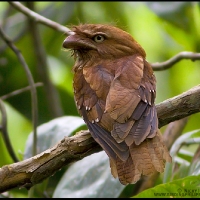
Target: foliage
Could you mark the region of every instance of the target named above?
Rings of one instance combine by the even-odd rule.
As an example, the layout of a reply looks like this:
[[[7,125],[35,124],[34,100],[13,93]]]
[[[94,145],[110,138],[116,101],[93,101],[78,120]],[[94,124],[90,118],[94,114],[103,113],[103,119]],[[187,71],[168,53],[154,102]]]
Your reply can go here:
[[[131,33],[146,51],[148,61],[152,63],[165,61],[181,51],[200,52],[200,46],[200,20],[200,2],[194,2],[78,2],[34,2],[36,12],[50,19],[68,27],[74,24],[85,23],[107,23],[115,24]],[[72,89],[72,72],[73,60],[68,52],[62,51],[62,43],[67,36],[38,23],[38,34],[42,51],[42,56],[46,62],[46,66],[40,64],[32,33],[28,18],[10,6],[8,2],[0,2],[0,22],[5,33],[12,39],[25,58],[35,82],[43,82],[45,85],[37,88],[39,117],[38,122],[38,146],[39,152],[50,147],[67,135],[72,135],[76,130],[85,129],[75,107]],[[107,157],[104,152],[100,152],[66,167],[47,180],[33,188],[34,193],[29,195],[33,197],[52,197],[131,197],[137,193],[137,186],[133,185],[124,187],[118,181],[111,177]],[[199,114],[194,114],[190,119],[182,134],[174,143],[171,149],[173,156],[173,164],[167,167],[165,174],[161,174],[154,187],[142,192],[134,197],[157,197],[152,193],[176,193],[191,189],[197,189],[200,194],[199,184],[200,164],[198,159],[193,159],[199,143]],[[8,119],[8,128],[10,139],[16,153],[20,160],[31,156],[32,142],[32,133],[31,97],[28,91],[11,97],[4,100]],[[199,61],[193,62],[185,60],[178,63],[173,67],[165,71],[155,72],[157,80],[157,94],[156,103],[160,102],[183,92],[198,84],[200,79],[200,72]],[[15,54],[6,46],[3,40],[0,40],[0,97],[18,89],[26,87],[28,83],[26,75],[17,59]],[[12,163],[3,140],[0,134],[0,149],[1,155],[0,166]],[[28,197],[28,192],[24,189],[20,190],[15,189],[8,192],[9,197]],[[49,89],[46,85],[49,81],[53,87]],[[49,94],[54,90],[54,98]],[[188,192],[185,197],[193,197]],[[179,149],[173,150],[179,145]],[[31,6],[25,3],[26,6]]]
[[[173,181],[165,184],[161,184],[151,189],[146,190],[135,196],[135,198],[139,198],[141,197],[145,198],[149,197],[160,198],[199,198],[200,196],[200,188],[199,186],[200,176],[188,176],[188,177]]]

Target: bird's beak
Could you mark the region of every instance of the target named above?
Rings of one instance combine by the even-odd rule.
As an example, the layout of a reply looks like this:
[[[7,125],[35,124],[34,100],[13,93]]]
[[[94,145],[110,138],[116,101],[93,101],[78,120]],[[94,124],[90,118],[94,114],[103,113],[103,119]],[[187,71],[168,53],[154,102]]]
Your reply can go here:
[[[70,35],[64,40],[63,45],[64,48],[69,49],[75,47],[77,44],[77,39],[78,41],[77,35],[73,34],[75,35]]]
[[[84,38],[84,37],[77,34],[73,32],[74,34],[69,35],[64,41],[63,43],[63,47],[67,49],[96,49],[96,47],[88,38]]]

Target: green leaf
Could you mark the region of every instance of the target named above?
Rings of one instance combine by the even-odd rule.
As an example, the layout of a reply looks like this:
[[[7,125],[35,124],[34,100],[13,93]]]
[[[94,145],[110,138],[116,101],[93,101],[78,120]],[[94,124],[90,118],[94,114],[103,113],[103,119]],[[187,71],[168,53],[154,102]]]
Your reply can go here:
[[[37,147],[38,153],[39,153],[51,147],[66,136],[70,135],[79,128],[85,124],[82,118],[73,116],[66,116],[68,117],[63,117],[57,118],[48,122],[48,123],[43,124],[37,128]],[[32,156],[33,132],[32,134],[31,132],[27,140],[24,155],[24,159],[28,158]]]
[[[190,139],[192,138],[195,142],[195,138],[198,137],[200,130],[199,128],[198,130],[196,130],[186,133],[182,135],[176,140],[172,146],[170,152],[171,157],[172,155],[173,161],[175,160],[174,159],[176,155],[180,149],[183,144],[184,143]],[[166,164],[166,168],[164,173],[163,180],[164,183],[168,182],[172,177],[172,173],[175,162],[172,162],[173,163],[168,163]]]
[[[70,166],[58,184],[54,192],[53,198],[109,198],[107,197],[113,198],[117,198],[125,187],[124,185],[120,184],[119,180],[112,177],[110,169],[108,157],[104,151],[102,152],[96,153],[85,158],[77,162]]]
[[[198,198],[200,197],[200,176],[190,176],[185,178],[184,178],[174,181],[165,184],[161,184],[153,188],[149,189],[146,190],[135,196],[133,197],[136,198],[146,198],[144,197],[153,198],[189,198],[193,197]]]
[[[200,175],[200,161],[196,161],[196,162],[194,162],[194,169],[192,173],[193,175]],[[192,163],[193,164],[193,163]],[[193,165],[192,165],[193,166]]]
[[[193,138],[195,141],[195,135],[200,132],[200,129],[199,129],[197,130],[196,130],[186,133],[182,135],[176,140],[171,148],[170,153],[170,154],[173,158],[177,153],[184,142],[191,138]]]

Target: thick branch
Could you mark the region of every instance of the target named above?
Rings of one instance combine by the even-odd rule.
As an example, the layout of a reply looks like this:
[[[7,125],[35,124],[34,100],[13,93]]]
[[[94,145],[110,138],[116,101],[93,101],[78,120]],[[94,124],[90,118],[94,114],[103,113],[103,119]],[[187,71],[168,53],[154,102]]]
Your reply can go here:
[[[36,184],[51,176],[57,171],[64,166],[68,164],[81,159],[93,153],[98,152],[102,150],[100,146],[95,142],[88,131],[82,131],[71,137],[66,137],[53,147],[35,156],[20,162],[9,165],[3,166],[5,167],[0,168],[0,181],[1,179],[0,188],[0,192],[2,192],[15,187],[26,187],[27,189]]]
[[[195,113],[200,112],[200,85],[198,85],[179,95],[172,98],[166,100],[156,105],[157,113],[158,113],[159,127],[161,127],[165,125],[170,123],[170,122],[178,120],[186,117],[190,115]]]
[[[0,193],[10,189],[17,187],[24,187],[29,188],[38,183],[49,177],[61,168],[75,161],[77,161],[93,153],[98,152],[102,150],[100,146],[95,142],[88,131],[83,131],[71,137],[66,137],[61,141],[53,147],[33,157],[20,162],[4,166],[5,167],[0,168]],[[160,127],[165,125],[170,122],[186,117],[192,114],[200,111],[200,85],[199,85],[185,92],[180,95],[167,100],[161,103],[156,106],[158,113]]]

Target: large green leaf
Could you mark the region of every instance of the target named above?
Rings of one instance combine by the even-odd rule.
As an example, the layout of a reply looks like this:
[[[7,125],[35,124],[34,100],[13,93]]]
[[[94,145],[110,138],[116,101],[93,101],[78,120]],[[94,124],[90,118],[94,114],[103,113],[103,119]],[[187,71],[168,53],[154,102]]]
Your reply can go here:
[[[103,150],[103,152],[96,153],[85,158],[77,162],[70,166],[58,184],[53,196],[53,198],[106,198],[110,197],[111,198],[115,198],[119,196],[125,186],[121,184],[118,179],[114,179],[111,174],[108,157]]]
[[[37,149],[38,153],[39,153],[51,147],[57,143],[57,142],[65,137],[70,135],[76,130],[85,124],[82,118],[73,116],[67,116],[63,117],[60,117],[43,124],[37,128],[38,133],[37,134]],[[32,134],[31,132],[27,140],[24,155],[24,159],[28,158],[32,156],[33,132]]]
[[[190,176],[185,178],[184,178],[174,181],[165,184],[161,184],[153,188],[149,189],[146,190],[135,196],[133,197],[136,198],[146,198],[144,197],[153,198],[189,198],[193,197],[198,198],[200,197],[200,176]]]

